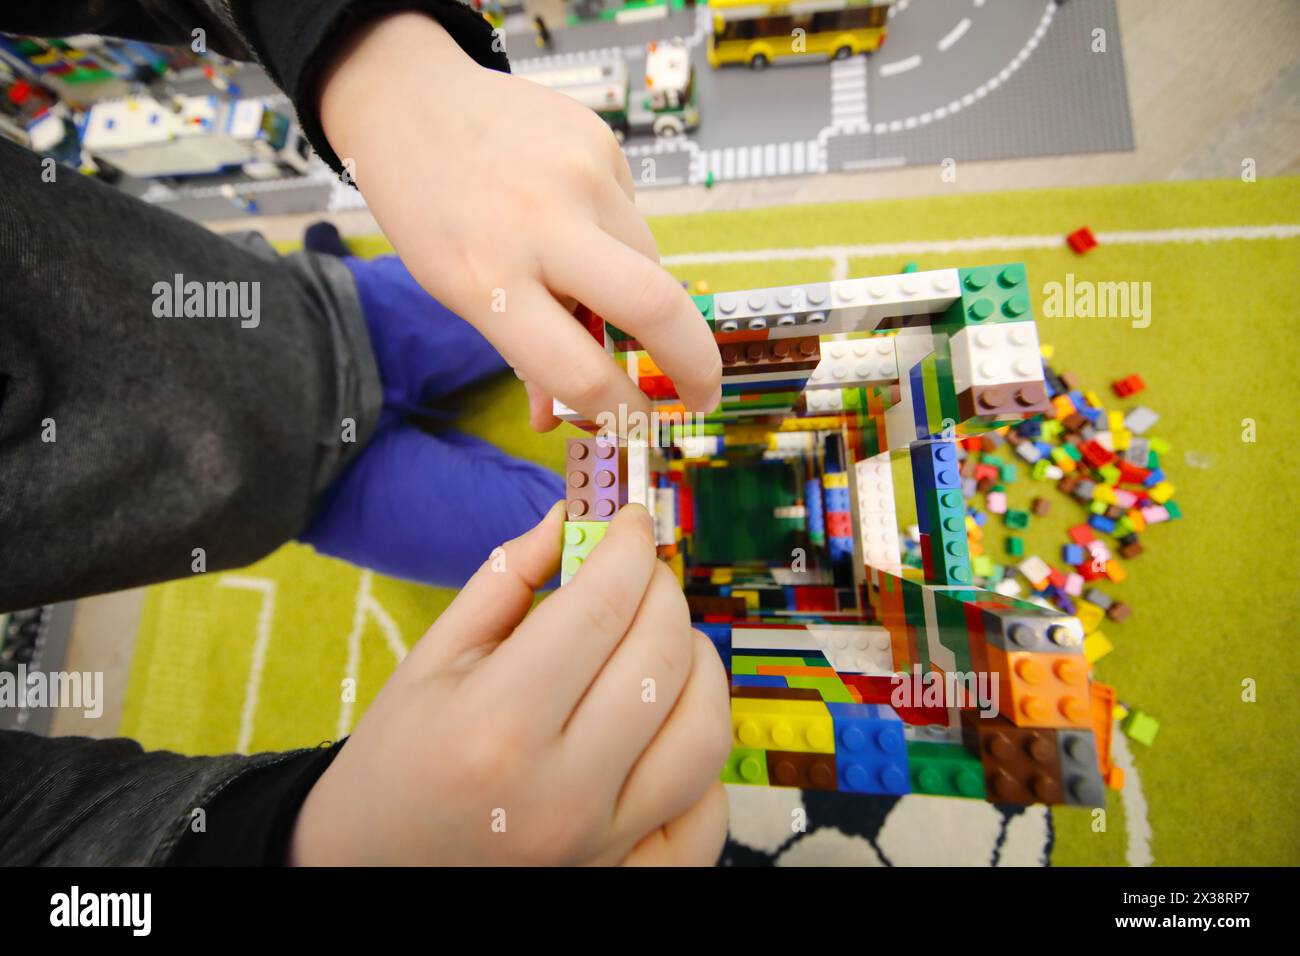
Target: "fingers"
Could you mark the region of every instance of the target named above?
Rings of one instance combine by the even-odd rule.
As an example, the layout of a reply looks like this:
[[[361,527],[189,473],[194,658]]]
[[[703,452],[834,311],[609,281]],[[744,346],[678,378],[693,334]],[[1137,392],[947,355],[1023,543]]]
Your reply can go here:
[[[411,656],[423,655],[422,663],[437,666],[455,661],[471,650],[486,647],[504,640],[524,618],[532,604],[535,592],[558,570],[565,502],[557,501],[535,527],[519,537],[507,542],[490,556],[440,617],[425,639],[416,646]]]
[[[714,781],[699,799],[685,813],[647,835],[633,849],[621,863],[627,866],[712,866],[718,862],[727,834],[729,811],[728,799],[724,785],[719,781]]]
[[[659,562],[627,635],[589,689],[565,729],[565,748],[575,766],[585,763],[603,769],[615,790],[608,795],[615,800],[627,775],[672,712],[693,667],[695,635],[690,627],[689,612],[680,587],[668,568]]]
[[[525,380],[524,385],[528,396],[530,425],[536,432],[548,432],[560,425],[560,420],[553,413],[553,397],[535,385]]]
[[[610,235],[639,252],[648,259],[656,263],[660,262],[657,244],[647,223],[633,202],[611,190],[609,199],[598,212],[598,222],[601,228]]]
[[[531,710],[541,727],[557,733],[569,720],[581,698],[625,636],[641,604],[657,563],[649,516],[640,505],[628,505],[610,523],[604,537],[570,582],[543,601],[485,663],[477,676],[498,696]],[[558,548],[560,531],[555,531]]]
[[[720,399],[721,361],[718,349],[707,324],[688,295],[668,272],[639,252],[591,224],[558,238],[543,255],[542,267],[548,288],[572,295],[619,328],[635,337],[676,385],[679,394],[691,409],[711,411]]]
[[[644,752],[627,779],[614,816],[614,831],[634,837],[652,830],[682,814],[712,782],[717,780],[731,750],[730,700],[726,673],[717,652],[705,636],[694,631],[693,668],[671,714]]]
[[[622,404],[631,412],[650,413],[650,401],[582,326],[560,306],[551,292],[539,285],[527,281],[512,296],[509,308],[482,325],[481,330],[512,366],[525,371],[527,382],[543,393],[556,396],[594,422],[602,412],[616,412]],[[629,251],[629,255],[645,262],[643,258]]]

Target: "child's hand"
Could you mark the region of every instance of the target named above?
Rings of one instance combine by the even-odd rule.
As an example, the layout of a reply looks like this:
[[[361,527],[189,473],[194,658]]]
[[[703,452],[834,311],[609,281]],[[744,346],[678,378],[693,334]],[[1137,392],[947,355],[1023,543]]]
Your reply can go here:
[[[577,299],[643,343],[692,409],[711,410],[719,401],[721,363],[715,342],[683,288],[659,265],[656,244],[634,204],[629,166],[609,128],[590,110],[563,95],[526,80],[478,66],[431,17],[400,12],[370,24],[336,58],[322,85],[320,118],[331,144],[353,171],[369,207],[413,275],[436,298],[473,324],[527,381],[534,428],[552,428],[551,395],[593,419],[602,411],[649,411],[649,400],[567,311]]]
[[[297,820],[291,859],[298,864],[504,864],[715,863],[725,837],[728,801],[718,776],[731,746],[728,693],[723,665],[707,639],[691,629],[683,596],[670,571],[655,558],[648,515],[636,504],[622,509],[576,578],[528,613],[535,591],[558,567],[563,510],[558,504],[536,528],[509,543],[482,567],[389,680],[335,760],[310,793]]]

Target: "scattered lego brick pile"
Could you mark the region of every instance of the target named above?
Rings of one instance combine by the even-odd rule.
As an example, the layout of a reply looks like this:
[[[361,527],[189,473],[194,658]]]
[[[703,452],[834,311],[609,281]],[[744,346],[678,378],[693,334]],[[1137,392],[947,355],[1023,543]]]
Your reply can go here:
[[[1053,409],[1046,416],[958,442],[962,490],[967,501],[966,528],[975,583],[1012,597],[1025,594],[1080,619],[1085,632],[1084,654],[1091,665],[1113,650],[1113,643],[1102,629],[1103,623],[1121,624],[1134,613],[1128,603],[1111,597],[1100,585],[1117,586],[1126,579],[1123,562],[1143,554],[1142,536],[1151,526],[1182,517],[1161,464],[1169,443],[1150,433],[1159,416],[1140,404],[1125,411],[1107,410],[1096,392],[1083,390],[1073,374],[1044,367]],[[1027,529],[1032,519],[1052,513],[1053,501],[1036,495],[1028,511],[1008,508],[1006,487],[1019,478],[1020,466],[1001,456],[1006,450],[1022,461],[1034,481],[1051,482],[1084,513],[1069,529],[1057,563],[1025,553],[1024,539],[1015,533]],[[1139,709],[1118,705],[1125,734],[1150,746],[1159,724]],[[991,516],[1000,516],[1006,531],[1004,560],[988,552],[983,537]],[[1128,398],[1146,389],[1140,377],[1132,375],[1111,384],[1116,397]],[[922,565],[918,533],[909,542],[907,564]]]

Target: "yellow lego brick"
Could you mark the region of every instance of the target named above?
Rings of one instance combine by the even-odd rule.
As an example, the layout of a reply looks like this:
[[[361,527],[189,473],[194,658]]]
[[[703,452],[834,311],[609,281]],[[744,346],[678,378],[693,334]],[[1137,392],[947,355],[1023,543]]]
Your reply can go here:
[[[711,584],[730,584],[732,577],[732,570],[730,567],[721,566],[713,568],[710,577]]]
[[[828,489],[833,488],[848,488],[847,478],[848,478],[847,472],[826,473],[823,478],[823,486]]]
[[[1095,631],[1105,617],[1105,612],[1098,606],[1080,598],[1075,598],[1075,615],[1080,621],[1086,635]]]
[[[1088,391],[1084,392],[1084,398],[1088,405],[1094,408],[1102,408],[1102,403],[1095,391]]]
[[[1132,434],[1128,429],[1121,429],[1116,431],[1112,432],[1112,444],[1114,452],[1121,452],[1127,450],[1131,444]]]
[[[1054,357],[1055,351],[1054,346],[1050,344],[1044,343],[1040,345],[1040,353],[1043,359],[1049,361]]]
[[[1152,500],[1162,504],[1166,503],[1173,495],[1175,491],[1175,487],[1170,483],[1166,481],[1161,481],[1149,490],[1148,494]]]
[[[754,590],[733,589],[729,595],[734,598],[739,597],[745,601],[746,609],[750,611],[757,611],[760,607],[758,591]]]
[[[1113,411],[1108,413],[1108,419],[1109,429],[1112,433],[1124,429],[1124,416],[1123,412]]]
[[[1102,631],[1095,631],[1085,637],[1083,649],[1086,660],[1091,664],[1095,663],[1113,650],[1113,645]]]
[[[755,699],[738,697],[731,700],[731,711],[734,745],[743,748],[801,752],[834,753],[834,738],[832,718],[825,704],[820,701]]]
[[[1111,486],[1102,484],[1098,484],[1094,492],[1094,500],[1103,502],[1107,504],[1117,504],[1118,500],[1115,489]]]

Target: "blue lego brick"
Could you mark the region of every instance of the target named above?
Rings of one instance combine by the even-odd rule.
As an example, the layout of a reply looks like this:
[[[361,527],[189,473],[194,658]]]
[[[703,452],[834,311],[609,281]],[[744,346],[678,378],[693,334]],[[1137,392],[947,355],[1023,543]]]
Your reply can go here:
[[[710,623],[698,622],[691,624],[693,628],[704,634],[712,643],[719,654],[725,667],[730,671],[731,663],[731,623]]]
[[[834,559],[841,557],[853,557],[853,538],[847,538],[831,537],[826,540],[831,558]]]
[[[913,441],[909,447],[914,487],[918,495],[923,491],[960,489],[960,472],[956,444],[950,441]]]
[[[751,675],[740,674],[732,676],[731,681],[732,686],[743,687],[778,687],[783,688],[788,686],[786,677],[778,675]],[[764,652],[764,656],[771,656],[770,652]]]
[[[847,488],[827,488],[825,492],[825,510],[829,512],[849,512],[851,508],[849,492]]]
[[[1114,531],[1116,526],[1116,522],[1102,515],[1094,515],[1089,518],[1088,523],[1094,529],[1108,534]]]
[[[1063,546],[1062,551],[1062,556],[1065,563],[1071,565],[1076,566],[1082,563],[1085,559],[1087,553],[1083,547],[1079,545],[1071,543]]]
[[[826,705],[831,714],[835,739],[835,751],[839,789],[850,792],[900,795],[910,792],[907,751],[901,718],[890,708],[882,705],[831,703]]]

